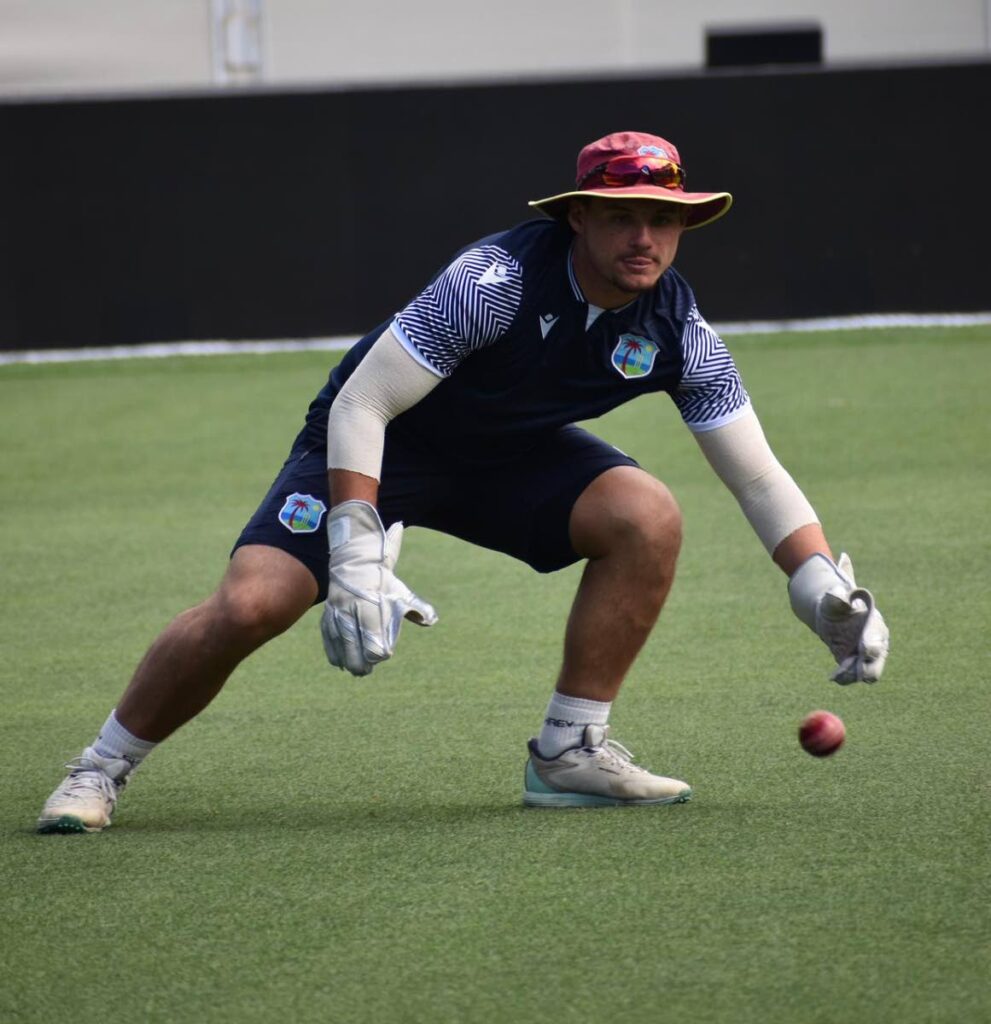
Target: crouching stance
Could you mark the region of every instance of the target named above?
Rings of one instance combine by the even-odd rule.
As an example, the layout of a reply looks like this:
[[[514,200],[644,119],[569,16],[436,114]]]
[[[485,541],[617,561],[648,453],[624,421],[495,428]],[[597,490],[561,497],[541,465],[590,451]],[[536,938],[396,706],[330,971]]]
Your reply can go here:
[[[688,783],[647,771],[609,733],[609,713],[628,671],[661,611],[674,577],[681,539],[681,513],[667,487],[641,470],[635,460],[575,425],[639,396],[667,393],[776,564],[788,575],[792,610],[831,649],[838,684],[880,679],[888,649],[888,633],[871,593],[857,585],[848,556],[834,558],[812,507],[772,454],[730,354],[703,318],[688,284],[672,266],[682,233],[721,218],[733,202],[728,193],[688,192],[676,147],[657,136],[622,131],[593,142],[580,152],[575,188],[530,204],[546,215],[467,246],[397,315],[359,340],[329,376],[271,489],[238,540],[218,592],[174,621],[151,647],[103,728],[44,806],[37,826],[41,832],[99,831],[109,825],[120,791],[152,748],[209,704],[240,660],[297,621],[315,602],[325,602],[320,629],[329,663],[360,677],[393,655],[403,620],[431,627],[437,613],[396,576],[404,524],[432,528],[522,560],[539,572],[551,572],[581,560],[585,566],[565,630],[561,668],[539,731],[526,751],[523,799],[531,807],[663,805],[684,802],[692,795]]]

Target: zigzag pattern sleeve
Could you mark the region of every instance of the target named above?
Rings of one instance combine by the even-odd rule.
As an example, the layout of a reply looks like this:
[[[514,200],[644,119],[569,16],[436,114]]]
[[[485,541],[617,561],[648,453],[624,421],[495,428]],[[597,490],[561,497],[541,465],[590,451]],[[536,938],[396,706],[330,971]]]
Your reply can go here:
[[[398,314],[393,326],[398,337],[418,360],[439,375],[446,377],[471,353],[495,342],[505,334],[514,320],[522,299],[523,277],[521,266],[509,253],[497,246],[487,245],[467,251],[450,264],[429,286]]]
[[[695,432],[713,430],[735,420],[750,407],[750,401],[732,357],[721,340],[700,314],[697,307],[693,307],[686,320],[682,336],[682,346],[684,362],[682,379],[678,388],[672,395],[686,425]]]

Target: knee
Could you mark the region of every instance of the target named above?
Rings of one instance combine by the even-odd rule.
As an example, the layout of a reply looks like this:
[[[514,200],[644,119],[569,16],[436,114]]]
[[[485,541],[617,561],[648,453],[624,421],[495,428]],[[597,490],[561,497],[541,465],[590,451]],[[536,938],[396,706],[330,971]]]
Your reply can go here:
[[[316,579],[304,565],[285,552],[265,546],[248,545],[240,548],[234,553],[221,585],[213,595],[190,613],[200,620],[204,629],[244,649],[256,647],[286,630],[308,610],[317,598],[318,586]]]
[[[193,611],[203,616],[212,632],[228,637],[232,642],[254,648],[288,629],[298,617],[296,609],[286,607],[277,594],[261,586],[252,586],[244,583],[234,584],[226,581],[214,595]]]
[[[651,570],[672,570],[680,549],[682,538],[682,515],[675,498],[664,484],[643,471],[630,467],[620,467],[599,477],[582,496],[576,505],[572,523],[573,541],[578,552],[587,558],[619,553],[629,554]]]
[[[645,480],[637,487],[631,490],[613,513],[613,527],[619,542],[632,547],[643,556],[664,560],[675,559],[680,551],[682,539],[682,517],[680,508],[670,490],[661,482],[645,474]]]

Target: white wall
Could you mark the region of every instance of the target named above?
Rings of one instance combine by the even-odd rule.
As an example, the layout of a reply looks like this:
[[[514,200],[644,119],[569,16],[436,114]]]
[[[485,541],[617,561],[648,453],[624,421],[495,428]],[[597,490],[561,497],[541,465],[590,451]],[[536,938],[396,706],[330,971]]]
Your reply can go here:
[[[168,86],[204,86],[210,82],[207,5],[205,0],[0,0],[0,92],[32,92],[148,88]]]
[[[826,62],[837,64],[893,60],[991,58],[991,0],[716,0],[696,4],[688,0],[364,0],[264,0],[264,81],[275,85],[496,78],[692,69],[704,65],[704,28],[812,20],[824,26]],[[0,0],[0,93],[31,94],[71,91],[124,91],[211,86],[210,0]]]

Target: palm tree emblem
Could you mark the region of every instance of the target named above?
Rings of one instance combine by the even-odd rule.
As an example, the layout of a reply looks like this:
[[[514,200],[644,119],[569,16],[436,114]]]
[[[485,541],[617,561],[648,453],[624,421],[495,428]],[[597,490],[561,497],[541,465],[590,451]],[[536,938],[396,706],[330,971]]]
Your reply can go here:
[[[627,376],[627,367],[631,356],[640,354],[643,350],[643,346],[639,340],[628,336],[623,347],[623,358],[620,368],[620,372]]]
[[[309,502],[304,498],[298,495],[293,495],[289,502],[290,508],[290,513],[287,524],[291,531],[294,527],[294,524],[297,514],[306,514],[309,510]]]
[[[624,377],[629,379],[643,376],[650,373],[653,367],[655,356],[658,350],[658,345],[649,339],[631,334],[623,334],[619,338],[616,346],[612,354],[612,363],[615,369]]]
[[[311,495],[295,493],[288,495],[279,513],[278,519],[292,533],[312,533],[318,529],[323,515],[326,511],[326,505],[319,499]]]

